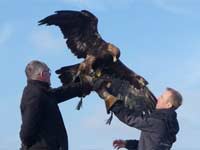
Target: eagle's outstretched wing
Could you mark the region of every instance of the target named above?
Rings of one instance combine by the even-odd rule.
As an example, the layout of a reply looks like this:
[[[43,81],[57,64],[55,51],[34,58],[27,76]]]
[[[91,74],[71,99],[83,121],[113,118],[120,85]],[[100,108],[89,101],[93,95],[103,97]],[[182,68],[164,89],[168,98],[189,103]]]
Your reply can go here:
[[[106,45],[105,41],[103,40],[102,39],[98,33],[97,28],[98,19],[93,15],[87,11],[80,11],[82,12],[77,11],[73,11],[67,10],[69,11],[56,11],[56,13],[41,20],[39,22],[40,25],[44,24],[49,25],[54,25],[58,26],[61,30],[63,34],[65,39],[67,39],[66,44],[67,42],[67,45],[74,54],[79,58],[86,58],[86,56],[91,49],[94,50],[98,49],[99,45]]]
[[[110,50],[111,55],[116,55],[116,57],[119,57],[119,50],[112,47],[114,47],[115,46],[103,40],[98,32],[97,26],[98,22],[98,21],[97,17],[90,12],[86,10],[78,11],[67,10],[65,11],[56,11],[56,13],[45,18],[39,21],[39,25],[45,24],[48,25],[54,25],[58,26],[61,30],[63,34],[65,39],[67,39],[66,44],[67,42],[67,45],[74,54],[79,58],[86,58],[88,54],[89,55],[93,55],[97,58],[97,55],[101,55],[108,50],[107,53]],[[114,51],[116,52],[111,52]]]
[[[103,60],[102,63],[107,64],[108,62],[117,61],[120,55],[120,50],[115,46],[114,45],[103,40],[98,32],[97,26],[98,22],[98,21],[97,17],[90,12],[86,10],[78,11],[66,10],[68,11],[56,11],[56,13],[45,18],[39,21],[39,25],[45,24],[48,25],[54,25],[58,26],[61,30],[66,40],[66,43],[69,48],[73,54],[79,58],[85,58],[85,60],[80,64],[79,69],[77,76],[81,73],[79,72],[85,72],[89,73],[93,71],[93,65],[96,60],[99,59]]]
[[[101,87],[105,80],[107,83],[107,81],[111,82],[111,86],[107,88],[106,89],[110,95],[112,95],[119,99],[123,101],[125,106],[133,110],[136,114],[140,115],[141,114],[148,114],[154,110],[155,108],[156,102],[156,98],[147,86],[147,81],[141,76],[137,74],[131,70],[124,64],[119,60],[117,62],[113,63],[111,63],[107,66],[99,66],[95,67],[95,70],[93,75],[91,75],[95,83],[94,88],[95,91],[100,95],[99,90],[98,92],[99,87]],[[72,82],[72,78],[75,74],[77,71],[79,64],[63,67],[56,71],[57,74],[59,74],[59,77],[63,85],[68,84],[66,83]]]

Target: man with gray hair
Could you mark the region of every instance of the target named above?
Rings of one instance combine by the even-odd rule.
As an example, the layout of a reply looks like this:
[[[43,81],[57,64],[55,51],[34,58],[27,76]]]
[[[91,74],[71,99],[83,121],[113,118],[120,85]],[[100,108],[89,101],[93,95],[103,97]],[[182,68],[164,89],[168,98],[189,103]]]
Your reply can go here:
[[[129,150],[170,150],[173,144],[176,140],[176,134],[177,134],[179,130],[179,126],[177,118],[177,115],[175,111],[182,103],[182,97],[180,93],[174,89],[170,88],[166,88],[166,89],[157,100],[156,109],[149,115],[145,116],[145,115],[141,116],[135,115],[133,111],[124,106],[123,101],[119,100],[111,102],[109,102],[110,106],[110,110],[118,117],[118,119],[127,125],[138,129],[142,131],[141,132],[140,140],[124,140],[118,139],[113,141],[113,144],[114,148],[120,149],[121,148],[125,148]],[[109,103],[106,100],[105,103]]]
[[[69,85],[62,86],[58,88],[50,88],[50,80],[51,72],[48,66],[43,62],[36,60],[29,62],[26,67],[25,71],[27,78],[27,84],[24,89],[20,105],[22,120],[21,128],[20,132],[20,136],[22,144],[21,150],[68,150],[68,141],[67,134],[61,114],[59,109],[58,104],[59,103],[77,96],[79,97],[84,96],[89,94],[92,89],[92,87],[87,80],[81,82],[71,83],[67,84]]]

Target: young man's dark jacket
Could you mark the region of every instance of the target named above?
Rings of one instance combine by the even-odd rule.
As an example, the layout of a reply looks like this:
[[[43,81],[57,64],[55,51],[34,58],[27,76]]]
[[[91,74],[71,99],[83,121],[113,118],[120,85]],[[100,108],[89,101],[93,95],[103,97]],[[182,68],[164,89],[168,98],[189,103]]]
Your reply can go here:
[[[57,103],[63,102],[63,101],[77,96],[81,96],[83,92],[89,92],[87,88],[82,91],[80,83],[74,83],[67,86],[62,87],[53,89],[51,89],[48,83],[40,81],[34,80],[29,80],[26,87],[24,89],[20,107],[21,108],[22,122],[20,133],[20,137],[22,142],[22,150],[68,150],[68,141],[67,134],[61,114]]]
[[[151,115],[147,117],[143,116],[135,116],[133,112],[129,109],[124,107],[121,102],[117,102],[111,109],[114,113],[121,121],[130,126],[138,129],[141,130],[141,134],[140,139],[139,141],[133,140],[127,140],[126,148],[129,150],[169,150],[174,142],[176,141],[176,134],[178,133],[179,129],[179,125],[177,119],[177,115],[174,109],[158,109],[154,111]]]

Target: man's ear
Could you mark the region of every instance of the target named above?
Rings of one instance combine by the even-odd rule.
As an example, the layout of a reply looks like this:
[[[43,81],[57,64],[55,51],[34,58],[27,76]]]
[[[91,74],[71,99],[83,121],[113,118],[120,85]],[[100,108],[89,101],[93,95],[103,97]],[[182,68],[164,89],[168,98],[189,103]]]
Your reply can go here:
[[[173,106],[171,102],[169,101],[168,100],[167,106],[168,108],[172,108]]]
[[[45,72],[43,71],[40,73],[41,77],[44,77],[45,76]]]

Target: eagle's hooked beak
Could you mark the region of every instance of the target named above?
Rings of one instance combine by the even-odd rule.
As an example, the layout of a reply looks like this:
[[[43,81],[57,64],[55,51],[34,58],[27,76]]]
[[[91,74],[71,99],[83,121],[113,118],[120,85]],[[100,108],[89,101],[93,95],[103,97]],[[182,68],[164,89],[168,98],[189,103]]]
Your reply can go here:
[[[116,62],[117,61],[117,57],[115,56],[113,56],[113,62]]]
[[[110,43],[108,45],[108,49],[107,49],[110,54],[111,54],[113,58],[113,62],[116,62],[120,53],[119,47],[118,49],[115,45],[114,45]]]

